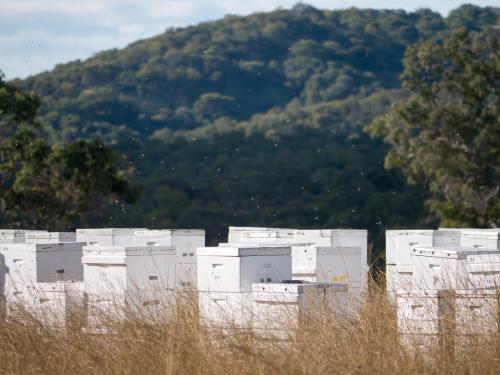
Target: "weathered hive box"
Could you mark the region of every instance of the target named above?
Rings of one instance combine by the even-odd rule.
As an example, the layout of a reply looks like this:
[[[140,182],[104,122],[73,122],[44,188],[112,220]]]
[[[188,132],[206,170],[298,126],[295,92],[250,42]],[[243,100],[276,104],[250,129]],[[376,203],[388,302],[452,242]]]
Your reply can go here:
[[[454,294],[455,302],[454,314],[455,314],[456,333],[459,335],[477,335],[494,334],[499,332],[500,316],[500,308],[499,302],[500,294],[499,290],[485,290],[477,289],[473,290],[469,289],[467,290],[456,290]]]
[[[453,327],[453,318],[454,300],[452,291],[438,290],[420,290],[410,292],[404,291],[398,291],[397,296],[397,320],[398,330],[401,334],[432,335],[436,335],[449,327]]]
[[[469,287],[469,282],[467,268],[467,255],[487,254],[487,250],[483,250],[472,248],[434,248],[418,247],[412,250],[413,255],[414,267],[413,284],[415,288],[426,289],[465,289]]]
[[[476,254],[467,256],[467,268],[470,287],[476,289],[500,289],[500,252],[492,254],[488,252],[487,254]]]
[[[51,243],[76,242],[76,232],[53,232],[33,231],[29,231],[31,232],[26,232],[25,237],[25,243],[46,244]]]
[[[292,246],[292,275],[294,280],[301,280],[315,282],[343,283],[352,288],[360,288],[363,280],[362,269],[359,259],[360,259],[361,247],[332,247],[313,245],[306,245],[302,246]]]
[[[147,246],[161,245],[168,246],[174,246],[176,249],[176,285],[182,287],[194,287],[197,285],[196,278],[196,248],[205,246],[205,230],[179,229],[166,229],[164,230],[139,230],[135,232],[134,242],[136,245]]]
[[[461,237],[461,246],[481,249],[500,250],[500,229],[490,229],[486,230],[466,230],[462,232]]]
[[[252,240],[256,244],[257,238],[261,238],[266,237],[266,233],[274,233],[274,235],[270,235],[266,243],[272,243],[273,237],[274,236],[274,240],[278,240],[283,237],[286,237],[286,233],[290,233],[293,229],[279,228],[251,227],[238,227],[230,226],[228,232],[228,243],[233,244],[248,243]]]
[[[6,311],[8,316],[14,316],[17,318],[35,319],[40,322],[43,326],[56,327],[64,327],[70,324],[82,325],[85,319],[85,302],[82,282],[67,282],[43,283],[36,283],[29,286],[22,290],[18,290],[13,292],[7,296],[7,306]]]
[[[28,230],[8,229],[0,229],[0,243],[24,243],[25,241],[25,236],[27,232],[35,232],[33,231]],[[39,232],[44,232],[42,231],[36,231]]]
[[[257,330],[266,330],[268,335],[273,331],[287,331],[299,328],[301,326],[306,326],[314,320],[320,320],[325,313],[337,313],[342,316],[346,315],[348,298],[346,285],[326,283],[312,283],[301,281],[278,283],[256,283],[252,285],[253,307],[253,328]]]
[[[95,229],[76,229],[76,240],[79,242],[84,242],[89,245],[112,246],[130,246],[134,244],[134,233],[138,230],[143,230],[146,228],[99,228]]]
[[[460,230],[446,230],[386,230],[386,264],[402,266],[412,266],[412,250],[416,247],[456,247],[460,246]]]
[[[32,284],[37,283],[63,281],[74,281],[83,280],[83,268],[81,262],[83,243],[76,243],[33,244],[21,243],[0,245],[0,253],[3,259],[5,265],[4,270],[4,286],[5,290],[21,290]]]

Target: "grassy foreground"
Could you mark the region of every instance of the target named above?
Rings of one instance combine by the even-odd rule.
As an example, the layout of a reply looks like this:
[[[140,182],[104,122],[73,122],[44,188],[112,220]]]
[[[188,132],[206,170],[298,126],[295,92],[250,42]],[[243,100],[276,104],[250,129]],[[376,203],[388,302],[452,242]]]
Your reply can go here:
[[[348,321],[323,312],[310,320],[305,328],[288,332],[288,341],[263,340],[253,332],[231,328],[224,330],[208,329],[199,323],[195,298],[180,298],[176,309],[167,311],[150,324],[142,317],[129,317],[121,321],[113,317],[121,314],[101,317],[109,333],[94,333],[88,330],[74,329],[63,330],[43,327],[35,317],[22,310],[14,316],[0,323],[0,374],[18,374],[43,373],[47,374],[98,373],[141,374],[159,373],[164,374],[192,373],[197,374],[241,373],[256,374],[285,373],[289,374],[360,373],[415,373],[494,374],[500,371],[500,340],[496,331],[490,338],[482,337],[458,351],[433,349],[421,351],[403,344],[397,332],[395,308],[387,303],[384,290],[375,285],[371,289],[371,295],[358,316]]]

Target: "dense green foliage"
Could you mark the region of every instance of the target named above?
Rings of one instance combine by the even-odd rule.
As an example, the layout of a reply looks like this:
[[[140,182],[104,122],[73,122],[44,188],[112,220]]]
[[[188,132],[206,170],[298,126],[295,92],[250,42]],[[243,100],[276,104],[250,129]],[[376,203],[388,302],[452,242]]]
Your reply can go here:
[[[181,29],[171,29],[156,37],[137,42],[124,49],[102,52],[90,59],[57,66],[54,70],[19,82],[26,89],[35,91],[43,97],[41,112],[46,131],[53,142],[99,137],[127,155],[144,187],[144,194],[137,205],[107,212],[108,221],[95,224],[207,228],[210,241],[224,237],[226,225],[270,225],[309,227],[368,227],[372,239],[380,238],[381,228],[433,225],[425,213],[426,186],[407,187],[402,173],[384,170],[383,161],[389,146],[364,134],[363,128],[387,110],[393,101],[407,95],[399,89],[399,75],[403,70],[402,60],[406,47],[422,40],[438,38],[460,27],[478,30],[498,24],[500,9],[463,6],[445,18],[428,10],[414,12],[363,10],[324,11],[298,4],[292,10],[280,10],[243,17],[228,16],[221,20]]]
[[[97,141],[78,141],[63,145],[49,145],[46,140],[36,137],[36,131],[39,125],[35,118],[40,101],[34,94],[25,94],[14,86],[4,81],[0,72],[0,226],[11,227],[62,229],[84,222],[83,218],[87,215],[96,215],[104,199],[113,201],[122,198],[131,203],[137,196],[137,192],[132,189],[123,172],[116,168],[117,156],[114,151]]]
[[[405,59],[405,69],[402,76],[403,86],[413,96],[394,104],[389,113],[374,122],[369,128],[371,132],[382,136],[392,147],[386,158],[386,166],[391,167],[400,167],[406,172],[410,181],[428,181],[433,195],[429,205],[443,220],[445,224],[454,226],[495,227],[500,226],[500,33],[493,30],[477,33],[462,30],[445,39],[442,43],[423,42],[408,49]]]

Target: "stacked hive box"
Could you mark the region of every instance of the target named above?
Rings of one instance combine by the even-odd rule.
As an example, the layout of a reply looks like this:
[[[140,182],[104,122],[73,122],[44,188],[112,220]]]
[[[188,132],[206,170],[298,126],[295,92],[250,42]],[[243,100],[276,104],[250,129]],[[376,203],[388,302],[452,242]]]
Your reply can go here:
[[[197,248],[197,272],[200,312],[202,319],[209,325],[234,325],[238,327],[247,327],[251,325],[252,305],[252,284],[259,282],[280,282],[291,278],[291,250],[289,246],[270,246],[249,244],[215,247]]]
[[[467,263],[467,256],[488,255],[493,253],[485,249],[469,248],[435,248],[437,247],[426,248],[418,247],[412,250],[414,267],[413,284],[414,288],[443,290],[466,289],[470,287],[469,277]]]
[[[135,245],[142,246],[147,245],[151,246],[156,245],[173,246],[176,250],[176,286],[181,288],[190,287],[196,287],[196,248],[205,246],[205,230],[175,229],[170,230],[141,230],[135,231],[135,237],[134,241]]]
[[[320,319],[325,316],[325,309],[344,318],[347,314],[347,286],[343,284],[321,283],[312,283],[301,281],[290,281],[279,283],[254,283],[252,287],[253,308],[252,325],[255,330],[264,332],[268,335],[281,337],[286,336],[286,332],[308,324],[313,319]]]
[[[64,325],[64,309],[59,305],[63,304],[69,306],[73,304],[73,299],[66,302],[66,284],[71,284],[73,289],[83,280],[83,271],[81,260],[83,243],[57,243],[60,233],[52,233],[41,231],[21,231],[10,237],[14,243],[2,243],[0,249],[0,289],[4,295],[3,302],[3,312],[8,315],[14,313],[20,304],[36,318],[50,325]],[[39,299],[34,297],[40,295]]]
[[[5,266],[4,269],[4,289],[7,296],[14,291],[22,289],[36,283],[63,281],[74,281],[83,280],[83,273],[81,261],[83,243],[63,243],[41,244],[13,243],[15,244],[1,244],[0,249]]]
[[[460,245],[463,247],[469,247],[481,249],[500,250],[500,229],[479,230],[463,230],[461,234],[461,238]]]
[[[296,242],[312,244],[316,245],[318,249],[322,248],[319,261],[316,268],[316,281],[329,282],[342,282],[346,281],[350,289],[358,292],[352,294],[358,294],[366,289],[367,285],[368,270],[367,257],[367,230],[361,230],[339,229],[335,230],[330,229],[326,230],[296,230],[294,236]],[[308,265],[296,260],[296,267],[293,271],[294,274],[302,272],[299,269]],[[331,274],[329,269],[337,269],[342,272],[338,274],[335,273]],[[357,253],[357,262],[354,261],[356,255],[353,253]],[[335,248],[338,252],[337,256],[335,253]]]
[[[230,227],[228,239],[230,243],[275,244],[289,245],[292,249],[292,271],[294,280],[300,280],[330,282],[346,282],[354,294],[359,294],[362,290],[366,289],[368,272],[367,257],[367,230],[297,230],[278,228],[247,228]],[[355,256],[353,252],[357,252],[358,262],[353,261]]]
[[[500,289],[500,253],[495,253],[486,252],[482,253],[478,253],[471,255],[467,255],[467,270],[470,287],[474,289]]]
[[[460,230],[388,230],[386,233],[386,280],[387,294],[393,301],[399,288],[407,291],[411,291],[412,287],[414,267],[412,257],[412,250],[416,247],[460,247]]]
[[[84,281],[88,299],[89,321],[90,325],[99,325],[101,317],[107,318],[111,314],[119,318],[126,312],[140,313],[148,317],[156,317],[162,310],[171,306],[174,298],[173,291],[175,279],[175,248],[164,246],[110,246],[92,245],[84,247],[84,254],[82,261],[84,268]]]

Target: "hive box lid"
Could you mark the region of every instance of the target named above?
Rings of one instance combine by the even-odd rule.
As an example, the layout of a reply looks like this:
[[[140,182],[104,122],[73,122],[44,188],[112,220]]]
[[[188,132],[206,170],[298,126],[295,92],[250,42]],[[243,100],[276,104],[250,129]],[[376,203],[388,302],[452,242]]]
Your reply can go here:
[[[491,250],[474,248],[452,247],[417,247],[411,250],[413,255],[417,256],[436,257],[445,258],[449,258],[466,259],[467,255],[486,254],[493,254],[498,251]]]
[[[156,255],[171,255],[175,256],[176,252],[175,247],[171,246],[163,246],[159,245],[147,246],[109,246],[91,245],[89,246],[83,246],[83,250],[84,256],[90,255],[95,256],[133,256]]]
[[[409,229],[407,230],[386,230],[386,237],[408,236],[431,236],[437,231],[430,229]]]
[[[483,230],[466,230],[462,232],[462,237],[466,238],[477,239],[492,239],[496,240],[500,239],[500,229],[487,229]]]
[[[22,237],[25,237],[26,233],[30,232],[36,232],[40,233],[47,232],[42,230],[38,231],[33,230],[13,229],[0,229],[0,238]]]
[[[64,243],[38,244],[32,243],[17,243],[1,244],[0,249],[1,251],[16,252],[49,252],[54,251],[58,252],[81,251],[83,246],[87,243],[79,242],[66,242]]]
[[[243,227],[229,226],[229,232],[238,232],[257,231],[293,231],[292,229],[286,228],[276,228],[256,227]]]
[[[332,237],[344,236],[367,237],[367,230],[363,229],[312,229],[310,230],[294,230],[295,237],[310,236],[317,237]]]
[[[252,292],[254,293],[258,292],[275,293],[302,293],[304,288],[329,288],[329,290],[347,291],[347,284],[329,283],[318,282],[296,281],[291,282],[261,283],[252,283]]]
[[[147,228],[84,228],[82,229],[77,229],[76,232],[77,235],[94,235],[105,236],[133,236],[136,231],[140,230],[144,230]]]
[[[233,257],[256,256],[286,255],[291,255],[291,246],[259,246],[253,245],[249,246],[237,245],[238,246],[232,245],[233,246],[215,247],[199,247],[196,252],[198,256],[214,256]]]
[[[467,256],[467,261],[472,264],[484,264],[482,263],[489,264],[500,263],[500,251],[494,253],[481,251],[483,252],[476,254]]]
[[[76,233],[74,232],[55,232],[33,231],[29,231],[31,232],[26,232],[25,237],[27,241],[31,239],[58,239],[62,241],[75,241],[76,239]]]
[[[241,237],[244,238],[250,238],[250,239],[254,238],[258,239],[259,238],[288,238],[293,239],[294,235],[294,231],[290,229],[266,229],[262,230],[253,230],[245,231],[241,232]]]
[[[205,236],[205,230],[195,229],[156,229],[152,230],[150,229],[142,229],[134,231],[134,235],[140,237],[155,237],[178,236]]]

